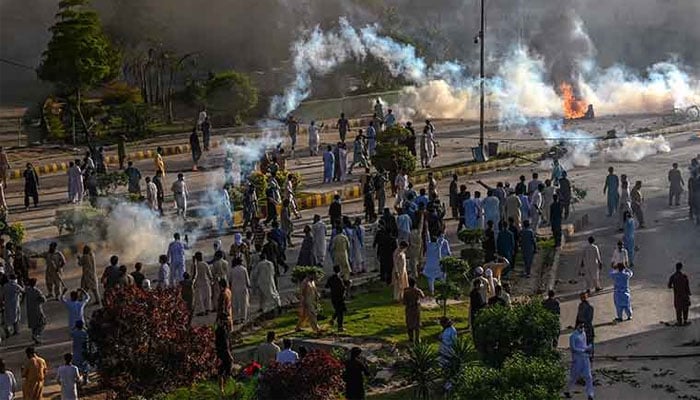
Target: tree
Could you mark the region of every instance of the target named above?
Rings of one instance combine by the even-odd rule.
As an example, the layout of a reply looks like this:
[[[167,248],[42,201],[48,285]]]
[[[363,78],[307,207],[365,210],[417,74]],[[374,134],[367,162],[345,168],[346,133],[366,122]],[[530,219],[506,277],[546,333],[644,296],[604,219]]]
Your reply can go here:
[[[399,169],[409,174],[413,173],[416,168],[416,157],[411,154],[405,144],[406,140],[411,132],[397,124],[378,133],[377,138],[377,143],[376,152],[372,159],[373,165],[377,168],[388,170],[391,164],[391,156],[395,154]]]
[[[205,85],[205,104],[215,113],[219,113],[229,119],[228,123],[238,124],[258,103],[258,92],[251,80],[247,75],[232,70],[215,74],[209,78]]]
[[[112,290],[106,294],[104,307],[92,314],[88,330],[91,346],[88,352],[88,359],[96,366],[102,387],[110,393],[110,398],[125,399],[138,395],[148,398],[184,386],[188,386],[199,380],[210,378],[215,373],[216,361],[214,346],[214,336],[210,326],[190,326],[189,313],[178,289],[146,291],[133,286]]]
[[[104,33],[97,13],[89,8],[89,0],[61,0],[59,4],[59,10],[55,17],[57,22],[48,30],[53,34],[43,55],[38,70],[38,75],[41,80],[52,82],[63,92],[76,98],[72,107],[79,118],[88,139],[89,128],[81,110],[82,92],[117,76],[120,68],[120,54],[112,45]]]

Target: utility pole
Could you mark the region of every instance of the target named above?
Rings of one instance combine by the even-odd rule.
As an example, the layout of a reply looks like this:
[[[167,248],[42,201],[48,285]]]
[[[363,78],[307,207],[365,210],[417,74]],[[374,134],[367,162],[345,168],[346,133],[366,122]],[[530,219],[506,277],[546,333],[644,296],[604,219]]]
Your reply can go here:
[[[485,117],[485,95],[484,91],[485,83],[485,42],[484,38],[485,34],[485,0],[481,0],[481,8],[480,29],[478,37],[480,44],[480,125],[479,146],[482,152],[484,151],[484,127],[485,123],[484,119]]]

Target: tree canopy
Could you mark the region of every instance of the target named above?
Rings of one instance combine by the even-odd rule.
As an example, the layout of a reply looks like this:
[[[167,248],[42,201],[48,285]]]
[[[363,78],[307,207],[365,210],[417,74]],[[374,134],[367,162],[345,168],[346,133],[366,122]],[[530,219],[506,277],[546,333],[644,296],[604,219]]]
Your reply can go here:
[[[117,76],[120,68],[120,55],[103,32],[100,20],[96,12],[89,8],[89,0],[62,0],[59,4],[59,10],[56,16],[56,22],[49,30],[53,34],[43,55],[37,72],[40,79],[54,83],[62,90],[72,93],[82,89],[89,88]]]

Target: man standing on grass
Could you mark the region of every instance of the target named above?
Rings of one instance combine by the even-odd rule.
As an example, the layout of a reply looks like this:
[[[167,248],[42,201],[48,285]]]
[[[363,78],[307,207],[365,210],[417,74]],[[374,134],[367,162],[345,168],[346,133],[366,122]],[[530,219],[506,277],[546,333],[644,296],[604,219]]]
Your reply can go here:
[[[344,315],[347,310],[345,302],[346,287],[346,283],[340,275],[341,269],[339,265],[334,265],[333,269],[334,273],[327,281],[326,286],[330,291],[331,302],[334,310],[334,313],[330,321],[331,327],[337,319],[338,324],[338,332],[344,332]]]
[[[407,328],[409,343],[420,343],[420,326],[421,322],[420,309],[420,300],[425,297],[424,293],[418,288],[416,288],[416,280],[411,277],[408,281],[408,287],[404,289],[403,298],[403,302],[405,309],[405,320]]]
[[[674,299],[674,307],[676,312],[677,324],[679,326],[684,326],[689,325],[688,319],[688,315],[690,304],[690,296],[691,294],[688,276],[682,272],[683,264],[679,261],[676,265],[676,271],[670,278],[668,284],[669,288],[673,289]]]

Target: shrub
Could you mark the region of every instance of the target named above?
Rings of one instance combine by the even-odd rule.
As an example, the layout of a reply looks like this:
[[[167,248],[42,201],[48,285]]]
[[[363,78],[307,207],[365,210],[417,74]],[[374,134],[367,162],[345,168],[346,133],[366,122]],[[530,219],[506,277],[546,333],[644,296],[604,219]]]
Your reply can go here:
[[[177,289],[145,291],[132,286],[113,290],[106,293],[104,307],[94,312],[89,325],[90,348],[87,357],[96,367],[102,385],[113,399],[128,399],[136,394],[148,397],[184,386],[190,386],[195,382],[209,378],[215,372],[216,360],[214,349],[214,336],[210,327],[190,327],[187,308]]]
[[[90,207],[80,207],[62,210],[57,210],[53,225],[57,227],[60,236],[65,229],[69,234],[98,233],[102,237],[103,230],[106,225],[104,222],[105,217],[103,213]]]
[[[479,364],[478,358],[478,354],[475,349],[472,340],[467,336],[459,336],[450,349],[443,371],[445,381],[452,382],[459,377],[459,376],[465,368]]]
[[[381,168],[387,171],[391,165],[391,156],[396,154],[399,168],[405,171],[410,175],[416,170],[416,157],[411,154],[405,146],[385,143],[378,143],[376,149],[376,153],[372,158],[373,165],[377,168]]]
[[[486,364],[496,367],[500,366],[505,359],[516,353],[521,353],[528,357],[556,357],[551,344],[558,338],[560,329],[558,316],[548,311],[538,302],[529,302],[511,307],[488,307],[480,311],[475,318],[473,330],[473,336],[476,347],[482,359]]]
[[[128,183],[128,178],[126,174],[120,171],[119,171],[102,174],[98,174],[96,178],[98,190],[104,195],[106,196],[117,189],[120,186],[126,186]]]
[[[248,178],[248,179],[254,187],[256,191],[257,199],[265,199],[265,192],[267,188],[268,180],[267,175],[262,173],[259,171],[253,171]]]
[[[458,236],[459,240],[466,244],[471,245],[480,245],[484,237],[484,231],[481,229],[464,229],[458,232]]]
[[[440,375],[440,366],[438,360],[438,353],[433,346],[425,342],[421,342],[411,346],[408,351],[408,356],[404,362],[400,365],[399,371],[401,376],[410,383],[415,384],[413,398],[417,400],[430,399],[432,393],[436,386],[436,382]]]
[[[539,358],[526,358],[521,355],[516,355],[506,361],[500,370],[481,366],[466,367],[456,380],[453,394],[455,399],[481,399],[504,400],[555,400],[560,398],[560,393],[565,384],[565,370],[559,363]]]
[[[292,271],[292,275],[291,280],[293,283],[298,284],[302,282],[310,273],[315,273],[316,281],[321,281],[324,276],[324,272],[323,269],[317,266],[295,266]]]
[[[481,248],[465,248],[460,251],[460,255],[461,259],[465,261],[469,266],[478,266],[483,264],[485,259],[485,251]],[[471,272],[467,275],[470,276]]]
[[[205,400],[238,399],[243,400],[245,395],[246,388],[244,384],[231,379],[225,383],[223,395],[220,391],[218,382],[208,381],[199,382],[192,386],[180,388],[164,396],[161,400],[192,400],[190,399]]]
[[[315,350],[310,352],[296,364],[286,364],[274,363],[265,369],[259,376],[257,394],[259,399],[313,400],[333,400],[338,398],[344,386],[342,378],[344,367],[342,363],[324,351]]]

